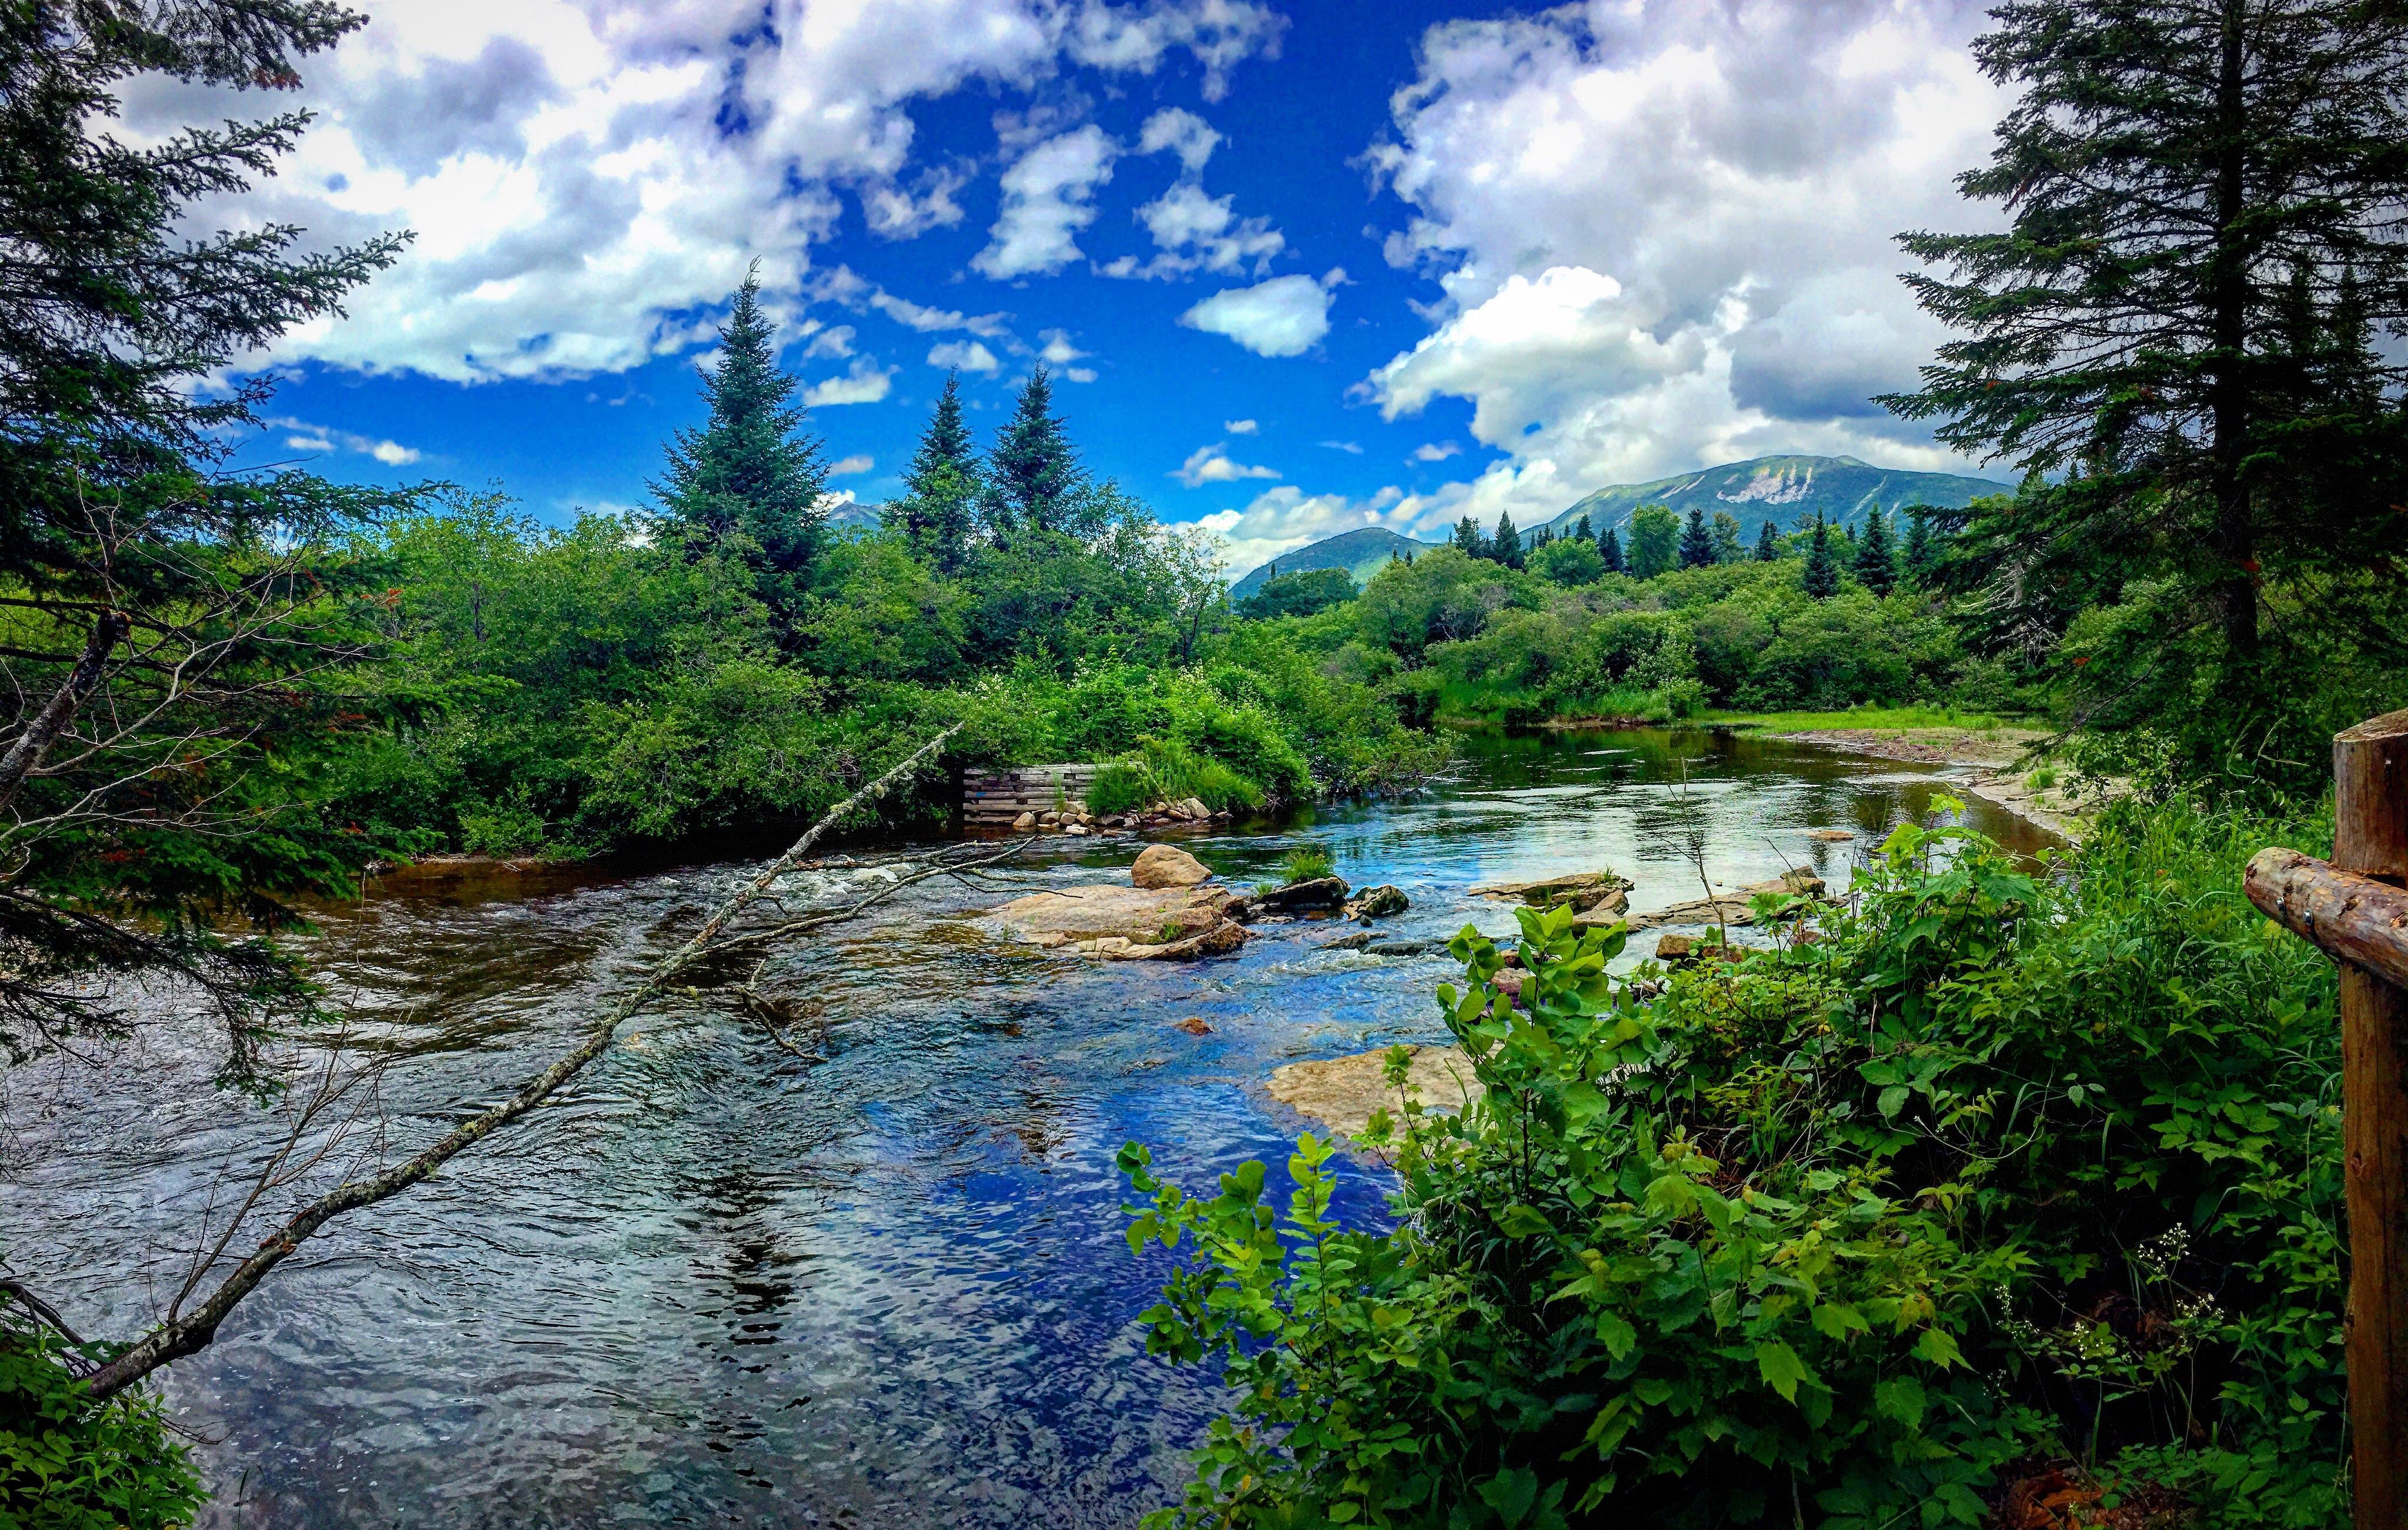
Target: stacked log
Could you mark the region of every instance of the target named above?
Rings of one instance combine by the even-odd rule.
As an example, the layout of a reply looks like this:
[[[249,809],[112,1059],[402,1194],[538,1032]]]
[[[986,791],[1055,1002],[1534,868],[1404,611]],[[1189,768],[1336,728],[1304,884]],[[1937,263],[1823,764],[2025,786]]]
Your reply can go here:
[[[1045,813],[1082,808],[1086,794],[1101,767],[1092,764],[1059,764],[998,770],[969,770],[963,777],[962,815],[965,828],[1008,830],[1025,812],[1041,818]]]

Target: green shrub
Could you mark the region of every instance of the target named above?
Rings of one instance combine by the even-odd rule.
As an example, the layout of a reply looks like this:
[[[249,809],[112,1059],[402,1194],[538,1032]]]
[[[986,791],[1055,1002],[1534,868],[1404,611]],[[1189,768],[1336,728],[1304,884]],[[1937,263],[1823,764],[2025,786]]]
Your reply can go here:
[[[1159,795],[1146,772],[1140,765],[1115,761],[1102,766],[1085,794],[1084,802],[1089,811],[1098,815],[1117,815],[1148,806]]]
[[[1263,790],[1218,760],[1197,754],[1176,743],[1147,739],[1143,751],[1148,774],[1160,789],[1161,794],[1173,800],[1196,797],[1215,811],[1260,808],[1266,799]]]
[[[1282,859],[1281,865],[1285,886],[1329,878],[1335,875],[1335,861],[1325,846],[1313,845],[1296,848],[1288,851]]]
[[[1284,1219],[1267,1203],[1265,1165],[1251,1162],[1199,1199],[1163,1180],[1136,1143],[1121,1161],[1146,1203],[1128,1234],[1185,1253],[1149,1314],[1151,1351],[1225,1369],[1237,1414],[1214,1423],[1183,1503],[1154,1524],[1639,1524],[1978,1525],[2019,1463],[2070,1458],[2113,1494],[2172,1493],[2206,1525],[2335,1525],[2346,1519],[2335,985],[2329,963],[2257,915],[2237,888],[2242,861],[2268,842],[2320,848],[2315,826],[2126,804],[2067,866],[2036,875],[1966,830],[1901,827],[1858,880],[1856,909],[1823,914],[1824,937],[1676,972],[1653,1002],[1605,973],[1622,935],[1572,932],[1568,910],[1520,910],[1518,1005],[1498,984],[1507,953],[1468,927],[1452,946],[1467,975],[1437,996],[1486,1090],[1460,1117],[1432,1117],[1401,1094],[1365,1136],[1399,1171],[1394,1233],[1352,1232],[1332,1220],[1327,1146],[1300,1140]]]
[[[0,1523],[27,1530],[160,1530],[190,1523],[206,1495],[182,1447],[168,1439],[156,1398],[138,1389],[95,1406],[65,1366],[62,1345],[50,1329],[32,1321],[5,1295],[0,1295]]]

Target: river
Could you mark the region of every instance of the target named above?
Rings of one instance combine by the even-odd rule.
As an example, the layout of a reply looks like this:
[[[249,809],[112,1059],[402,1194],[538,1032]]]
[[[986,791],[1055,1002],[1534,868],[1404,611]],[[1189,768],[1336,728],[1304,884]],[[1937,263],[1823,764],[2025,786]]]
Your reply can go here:
[[[568,1095],[414,1192],[346,1219],[277,1272],[203,1353],[172,1367],[165,1395],[220,1494],[203,1523],[256,1527],[689,1524],[1117,1526],[1174,1495],[1219,1394],[1208,1378],[1148,1361],[1137,1323],[1165,1266],[1127,1252],[1113,1152],[1133,1137],[1192,1186],[1250,1156],[1280,1163],[1299,1122],[1266,1098],[1262,1081],[1282,1062],[1445,1037],[1429,994],[1452,964],[1317,951],[1326,928],[1264,925],[1240,955],[1198,964],[1099,964],[994,943],[963,917],[1020,892],[1121,875],[1135,843],[1053,839],[983,890],[933,881],[771,965],[767,979],[805,1054],[781,1050],[751,1015],[707,1002],[641,1018]],[[1406,936],[1512,928],[1510,910],[1467,895],[1477,881],[1609,865],[1636,879],[1635,910],[1702,896],[1697,871],[1731,887],[1808,864],[1843,886],[1850,858],[1946,786],[1946,772],[1717,734],[1648,732],[1470,738],[1452,777],[1417,794],[1182,841],[1237,882],[1254,880],[1300,842],[1324,845],[1350,882],[1400,885],[1413,908],[1384,927]],[[379,1143],[403,1153],[533,1071],[754,865],[721,864],[418,883],[327,914],[308,951],[373,1051],[393,1056],[374,1108],[316,1180]],[[168,1030],[93,1067],[24,1067],[5,1078],[7,1263],[91,1332],[130,1337],[176,1283],[203,1217],[279,1137],[279,1115],[207,1086],[208,1052]],[[1377,1171],[1349,1165],[1340,1208],[1360,1222],[1383,1213]],[[1975,825],[2028,853],[2046,836],[1976,802]],[[1856,830],[1855,845],[1808,838],[1812,827]]]

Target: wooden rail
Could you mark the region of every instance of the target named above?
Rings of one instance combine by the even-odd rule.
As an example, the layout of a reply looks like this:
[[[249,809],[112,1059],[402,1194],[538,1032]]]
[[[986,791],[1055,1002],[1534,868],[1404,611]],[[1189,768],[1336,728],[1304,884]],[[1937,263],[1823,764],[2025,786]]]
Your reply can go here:
[[[2335,957],[2340,965],[2345,1203],[2350,1235],[2350,1284],[2344,1325],[2352,1435],[2355,1523],[2358,1530],[2400,1530],[2408,1525],[2408,709],[2361,723],[2335,736],[2335,851],[2330,865],[2285,849],[2262,851],[2248,865],[2243,888],[2259,909]]]

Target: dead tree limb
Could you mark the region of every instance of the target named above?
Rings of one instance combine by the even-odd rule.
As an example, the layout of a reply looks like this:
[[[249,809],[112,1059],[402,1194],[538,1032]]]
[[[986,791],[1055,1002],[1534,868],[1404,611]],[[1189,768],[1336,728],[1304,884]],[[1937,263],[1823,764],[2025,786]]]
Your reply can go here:
[[[208,1346],[224,1319],[273,1269],[333,1218],[394,1196],[428,1178],[446,1162],[527,1114],[609,1049],[621,1026],[709,951],[729,924],[805,859],[832,826],[860,808],[877,800],[927,761],[960,729],[956,723],[829,811],[780,857],[722,904],[693,937],[594,1022],[580,1044],[528,1080],[509,1099],[465,1122],[409,1159],[370,1178],[342,1184],[308,1204],[273,1233],[190,1313],[168,1320],[91,1375],[86,1394],[95,1401],[111,1396],[164,1366]]]
[[[22,784],[104,677],[110,651],[127,636],[131,625],[123,612],[104,609],[73,669],[42,709],[29,721],[0,761],[0,808],[6,808]]]

